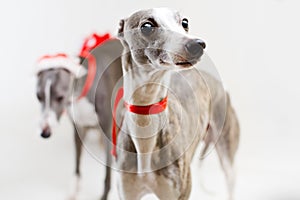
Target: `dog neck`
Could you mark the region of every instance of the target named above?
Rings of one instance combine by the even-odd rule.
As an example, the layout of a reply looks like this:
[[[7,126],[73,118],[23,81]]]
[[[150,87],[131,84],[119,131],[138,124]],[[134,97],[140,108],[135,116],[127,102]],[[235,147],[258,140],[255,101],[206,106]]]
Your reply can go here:
[[[123,77],[124,85],[124,100],[128,103],[141,106],[150,105],[156,103],[160,101],[167,96],[168,91],[168,87],[170,80],[170,72],[166,70],[157,69],[150,65],[138,66],[136,63],[132,65],[124,71],[124,79]]]
[[[124,74],[123,80],[124,86],[124,101],[130,104],[140,106],[147,106],[159,102],[167,96],[170,79],[170,72],[166,70],[163,70],[151,65],[143,65],[141,66],[132,61],[122,65]],[[145,115],[141,115],[130,112],[127,112],[125,116],[125,122],[138,154],[137,158],[138,172],[142,172],[151,171],[151,154],[157,146],[157,137],[166,122],[168,110],[167,109],[158,114]]]

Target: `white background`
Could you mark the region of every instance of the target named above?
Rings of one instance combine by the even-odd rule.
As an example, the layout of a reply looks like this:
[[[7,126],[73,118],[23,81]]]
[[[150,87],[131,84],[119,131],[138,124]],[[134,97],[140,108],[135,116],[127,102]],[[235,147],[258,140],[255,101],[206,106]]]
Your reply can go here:
[[[62,52],[76,54],[84,37],[94,31],[101,33],[108,31],[115,33],[120,19],[139,9],[155,7],[171,7],[180,11],[190,18],[191,32],[207,42],[207,54],[212,58],[229,90],[241,123],[241,140],[236,164],[238,177],[236,191],[236,200],[296,200],[300,199],[300,144],[299,121],[300,105],[299,52],[300,42],[299,13],[300,3],[296,0],[180,0],[159,1],[127,0],[120,1],[112,0],[107,1],[93,0],[51,0],[43,1],[33,0],[21,1],[21,0],[0,1],[0,49],[1,67],[0,90],[0,117],[1,123],[0,136],[0,199],[28,199],[32,200],[49,199],[64,199],[67,195],[74,164],[74,152],[71,127],[66,118],[63,119],[60,126],[50,140],[42,140],[36,130],[39,113],[39,105],[35,98],[35,81],[33,71],[35,62],[42,54]],[[205,165],[201,170],[194,166],[192,199],[226,199],[224,179],[215,155],[211,154],[206,160]],[[83,180],[82,199],[97,199],[102,188],[103,167],[85,152],[83,162]],[[114,184],[111,199],[117,199],[116,189]],[[204,191],[199,182],[203,182],[209,193]],[[96,143],[91,138],[90,143]]]

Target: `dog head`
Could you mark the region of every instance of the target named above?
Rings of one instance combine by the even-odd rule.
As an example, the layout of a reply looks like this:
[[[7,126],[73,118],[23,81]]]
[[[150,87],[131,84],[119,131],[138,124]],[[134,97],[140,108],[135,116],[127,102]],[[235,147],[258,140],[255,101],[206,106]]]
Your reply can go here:
[[[188,19],[182,16],[176,11],[165,8],[154,8],[156,9],[142,10],[133,14],[128,18],[121,20],[118,35],[125,48],[131,55],[135,62],[140,65],[149,64],[159,67],[166,68],[187,68],[192,66],[198,62],[203,54],[203,51],[205,47],[205,43],[200,39],[193,37],[188,34],[189,28],[189,23]]]
[[[41,135],[43,138],[47,138],[51,136],[52,129],[58,122],[66,107],[69,105],[72,88],[71,84],[73,79],[73,75],[68,71],[62,68],[55,68],[57,69],[52,69],[41,71],[37,76],[38,79],[37,84],[36,96],[40,103],[42,108],[42,115],[40,123],[41,129]]]

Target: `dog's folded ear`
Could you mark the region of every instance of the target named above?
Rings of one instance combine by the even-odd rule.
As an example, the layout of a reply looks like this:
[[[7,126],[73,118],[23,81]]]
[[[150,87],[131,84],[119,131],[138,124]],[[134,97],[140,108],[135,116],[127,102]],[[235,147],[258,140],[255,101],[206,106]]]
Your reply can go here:
[[[123,38],[124,34],[124,32],[123,34],[124,30],[125,20],[123,19],[121,19],[119,23],[118,36],[119,38]]]

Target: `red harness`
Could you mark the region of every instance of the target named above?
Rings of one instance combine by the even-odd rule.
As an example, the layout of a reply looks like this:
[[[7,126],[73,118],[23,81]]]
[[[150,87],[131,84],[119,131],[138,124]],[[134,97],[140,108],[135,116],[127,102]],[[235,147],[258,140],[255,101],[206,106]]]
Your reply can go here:
[[[130,112],[141,115],[147,115],[158,114],[162,112],[166,109],[167,105],[167,97],[161,100],[161,101],[150,105],[142,106],[133,105],[126,102],[124,102],[124,105],[126,109]],[[124,91],[122,87],[118,90],[115,100],[113,110],[112,135],[112,139],[113,147],[111,153],[114,157],[117,157],[116,149],[117,139],[117,133],[116,114],[117,108],[120,101],[123,97],[124,93]]]
[[[93,84],[97,69],[96,60],[94,56],[89,52],[91,51],[111,38],[110,34],[107,33],[107,34],[101,36],[94,33],[90,36],[86,38],[84,42],[81,50],[79,56],[87,59],[88,61],[88,69],[86,81],[84,85],[81,93],[78,99],[82,99],[81,98],[86,96]]]

